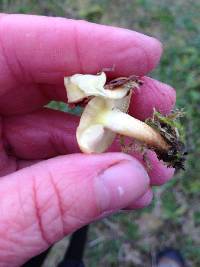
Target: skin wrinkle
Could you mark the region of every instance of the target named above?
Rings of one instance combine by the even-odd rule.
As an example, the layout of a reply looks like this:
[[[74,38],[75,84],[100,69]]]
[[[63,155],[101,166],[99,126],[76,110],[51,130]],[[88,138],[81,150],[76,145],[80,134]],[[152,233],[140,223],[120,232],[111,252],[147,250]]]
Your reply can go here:
[[[94,214],[90,215],[90,217],[89,219],[87,214],[86,218],[81,218],[71,213],[75,208],[74,202],[75,203],[81,202],[76,198],[78,197],[75,192],[74,197],[73,199],[71,195],[70,203],[67,203],[67,206],[63,207],[62,205],[62,209],[64,210],[63,217],[64,217],[63,221],[65,226],[64,233],[66,234],[72,231],[72,225],[76,225],[78,224],[81,226],[80,227],[84,225],[94,218],[94,220],[96,220],[96,216],[97,218],[103,211],[100,206],[101,206],[98,202],[98,200],[97,199],[95,205],[94,203],[95,209]],[[127,162],[127,160],[117,160],[116,162],[109,165],[106,165],[102,171],[97,172],[96,171],[94,175],[90,177],[90,179],[95,180],[95,178],[99,179],[100,175],[102,175],[106,170],[107,169],[112,167],[120,163]],[[65,195],[65,191],[69,191],[68,190],[69,187],[73,188],[74,187],[73,182],[69,184],[68,185],[62,193],[62,195]],[[95,191],[93,191],[92,194],[95,195]],[[61,202],[62,204],[62,198],[60,195]],[[57,188],[59,184],[56,184],[56,186]]]
[[[14,48],[14,50],[13,50],[14,56],[14,57],[18,66],[19,72],[21,74],[17,74],[16,76],[21,78],[20,80],[20,84],[25,83],[26,83],[26,79],[25,81],[26,75],[23,75],[28,72],[26,71],[25,70],[25,69],[23,65],[20,61]],[[27,81],[28,84],[27,85],[31,82],[29,81]],[[19,81],[19,78],[18,79]]]
[[[5,119],[6,118],[2,117],[2,130],[1,139],[3,142],[3,146],[7,155],[11,155],[14,156],[15,152],[14,153],[14,149],[10,143],[6,135],[6,133],[5,128],[6,130],[5,123]]]
[[[16,67],[16,65],[14,68],[10,66],[14,66],[13,65],[12,63],[11,65],[8,59],[7,54],[4,48],[4,51],[5,57],[7,61],[7,65],[8,65],[10,70],[12,74],[15,78],[15,80],[19,82],[19,77],[22,77],[22,79],[20,79],[20,84],[23,80],[24,83],[24,75],[21,74],[23,73],[27,73],[24,71],[25,69],[21,63],[21,62],[18,57],[16,52],[14,48],[14,57],[16,60],[18,67],[19,70],[20,68],[20,75],[16,75],[14,69],[18,69]],[[81,64],[81,60],[79,51],[78,46],[75,42],[75,49],[76,47],[78,61],[80,61],[80,66]],[[44,97],[49,99],[48,94],[45,93],[45,90],[42,90],[42,88],[39,88],[41,93]],[[32,78],[28,80],[30,81],[28,82],[33,81],[34,83],[34,77],[29,70],[29,76]],[[63,77],[65,76],[63,72]],[[45,72],[48,73],[48,72],[49,71]],[[35,84],[37,85],[36,82]],[[76,37],[76,34],[75,35]],[[3,44],[3,41],[2,42]]]
[[[70,210],[73,210],[74,206],[74,205],[72,204],[77,202],[77,197],[75,193],[74,196],[74,197],[71,196],[70,201],[70,203],[64,203],[64,199],[61,195],[62,192],[62,195],[65,195],[65,190],[67,196],[69,188],[70,186],[71,188],[75,187],[75,183],[72,179],[71,183],[68,183],[67,185],[61,193],[59,193],[59,197],[56,197],[59,199],[60,203],[60,211],[63,228],[63,231],[65,235],[69,233],[71,230],[71,225],[70,218],[76,218],[76,221],[78,221],[82,223],[81,225],[85,225],[83,224],[86,223],[79,218],[77,216],[77,219],[74,215],[70,214]],[[55,187],[54,189],[59,187],[59,182],[61,182],[61,187],[63,182],[62,180],[58,180],[58,182],[55,182],[54,180]],[[49,169],[48,174],[52,172]],[[71,174],[72,176],[74,175],[72,174]],[[59,191],[58,188],[57,191]]]
[[[19,158],[23,156],[25,160],[26,154],[19,152],[21,151],[20,146],[18,142],[14,142],[14,138],[20,142],[22,142],[22,146],[25,150],[24,142],[29,142],[30,137],[28,137],[34,133],[33,137],[33,141],[37,143],[35,149],[33,148],[33,152],[35,150],[37,156],[39,160],[43,154],[42,149],[48,148],[49,150],[47,157],[49,157],[61,154],[67,154],[67,152],[72,152],[73,147],[76,148],[76,143],[75,136],[72,140],[72,135],[75,135],[75,121],[72,126],[73,117],[69,117],[63,113],[49,110],[43,110],[41,113],[42,117],[39,117],[39,112],[27,115],[23,118],[22,116],[16,118],[17,122],[12,118],[7,120],[7,124],[5,126],[8,141],[12,144],[13,149],[15,148],[18,153]],[[42,146],[42,139],[44,139],[44,147],[41,147],[41,152],[37,155],[38,140]],[[64,118],[61,120],[57,119],[59,115]],[[42,136],[35,139],[35,134]],[[68,124],[64,125],[65,123],[65,119],[68,120]],[[40,128],[41,124],[41,133],[37,132]],[[23,126],[24,122],[24,130],[20,130]],[[28,156],[31,160],[32,155]],[[44,135],[45,131],[48,135]],[[78,153],[78,147],[76,151]],[[74,116],[74,121],[76,119]],[[28,146],[25,147],[28,149]],[[52,119],[55,118],[55,120]]]
[[[5,139],[5,135],[3,129],[4,129],[3,124],[4,126],[4,122],[3,117],[0,116],[0,173],[1,171],[1,170],[7,173],[6,170],[8,167],[10,170],[10,172],[15,171],[17,168],[17,163],[15,158],[13,157],[9,157],[9,152],[8,154],[5,148],[5,143],[8,144],[7,140]],[[1,178],[1,174],[0,176]]]
[[[151,70],[155,68],[157,68],[155,67],[159,64],[160,58],[163,52],[163,44],[159,41],[156,39],[155,40],[157,43],[157,50],[154,49],[153,51],[152,49],[152,53],[154,51],[160,50],[160,53],[156,53],[156,55],[154,55],[155,60],[156,64],[152,65],[152,61],[151,60],[150,55],[146,49],[144,48],[146,47],[142,47],[146,55],[146,57],[148,61],[148,66],[150,70],[151,68]],[[141,37],[139,36],[138,37],[141,41]]]
[[[6,263],[9,263],[13,256],[14,254],[15,256],[17,252],[15,248],[14,250],[13,250],[13,244],[15,245],[15,240],[9,240],[6,236],[6,240],[5,237],[0,237],[0,263],[2,263],[2,261]],[[16,258],[16,256],[13,257]],[[14,246],[15,247],[16,248],[16,246]],[[8,249],[9,247],[9,251]],[[7,266],[6,264],[5,266]]]
[[[75,152],[80,152],[80,150],[77,144],[77,149],[76,151],[70,150],[71,146],[71,143],[69,143],[69,134],[74,135],[76,134],[73,127],[66,127],[66,134],[64,137],[62,134],[62,130],[61,128],[61,132],[57,131],[56,132],[51,129],[49,130],[50,134],[50,136],[49,141],[52,147],[55,152],[55,155],[64,155],[69,153],[70,154],[77,153]],[[75,142],[76,144],[76,141]]]
[[[55,136],[56,135],[52,133],[49,139],[49,143],[50,143],[52,147],[55,152],[55,157],[56,155],[69,154],[66,152],[67,148],[65,145],[64,141],[63,141],[61,146],[59,145],[58,147],[57,142],[54,141],[58,138]],[[62,151],[63,145],[65,149],[63,150],[65,151]]]
[[[16,252],[16,254],[17,254],[17,253]]]
[[[117,165],[123,163],[121,164],[129,162],[129,160],[125,159],[122,160],[117,160],[114,162],[110,164],[105,166],[105,168],[100,170],[100,171],[96,173],[96,176],[99,177],[103,175],[105,171],[109,170],[108,169],[113,167]]]
[[[7,131],[8,137],[7,137],[9,144],[10,142],[10,146],[12,149],[11,151],[13,156],[15,156],[19,159],[24,159],[24,160],[28,159],[33,160],[45,159],[50,157],[51,156],[55,156],[55,153],[52,154],[54,155],[47,155],[46,151],[41,149],[41,151],[38,156],[37,151],[37,149],[35,149],[34,142],[35,135],[37,135],[41,137],[39,138],[46,139],[46,135],[48,138],[46,141],[46,143],[48,139],[48,143],[51,136],[46,133],[47,129],[43,130],[38,129],[38,131],[28,131],[27,133],[27,137],[26,134],[24,139],[23,140],[23,135],[22,133],[24,129],[14,128],[13,130],[11,127],[11,131],[15,132],[14,137],[17,140],[16,145],[11,141],[13,140],[9,138],[9,135]],[[19,145],[18,144],[18,139],[20,143],[21,142],[22,142],[21,145],[22,147],[26,147],[27,150],[31,150],[31,158],[29,157],[24,156],[23,152],[21,153],[20,154],[21,149]],[[18,130],[20,132],[18,136],[15,135]],[[35,152],[37,156],[36,157],[34,156]],[[27,127],[29,127],[29,124],[27,124]],[[31,142],[31,140],[30,137],[33,138]],[[40,140],[41,146],[42,144]]]
[[[20,79],[19,79],[17,74],[16,74],[14,69],[15,67],[15,65],[13,69],[13,63],[11,64],[9,60],[9,56],[7,55],[6,50],[3,43],[1,28],[3,27],[0,27],[0,46],[2,49],[3,55],[6,63],[10,72],[11,77],[14,78],[15,81],[20,84],[21,83]],[[2,26],[2,23],[3,19],[1,19],[1,24],[0,26]]]
[[[62,230],[62,236],[64,236],[64,222],[63,220],[64,210],[62,206],[61,196],[60,195],[59,190],[58,190],[52,174],[50,170],[48,170],[48,176],[51,183],[52,187],[54,191],[54,195],[56,196],[58,209],[59,213],[60,220],[61,224],[61,226],[60,226]]]
[[[150,59],[148,54],[144,47],[141,46],[140,48],[143,52],[145,54],[146,64],[146,69],[150,69],[151,64],[150,63]]]
[[[5,253],[5,254],[9,260],[9,261],[16,262],[17,255],[20,253],[20,250],[23,250],[24,240],[23,236],[26,235],[26,232],[29,227],[23,226],[21,223],[16,220],[12,220],[12,225],[10,225],[11,221],[6,222],[6,220],[4,225],[1,225],[1,230],[2,232],[0,236],[1,237],[0,246],[0,255],[1,263],[4,256],[2,252],[3,252],[2,245],[4,248],[7,247],[7,253]],[[19,198],[20,198],[20,192],[21,192],[20,188],[23,188],[18,186],[17,189],[17,194],[19,203],[21,202]],[[22,205],[20,205],[20,217],[21,215],[21,211]],[[11,256],[14,256],[14,259],[12,260]],[[20,230],[18,229],[22,229],[22,231]],[[6,237],[5,239],[5,235],[6,233]],[[13,264],[10,266],[14,266]]]
[[[24,245],[28,242],[24,243],[24,238],[22,237],[26,236],[26,231],[28,231],[32,226],[31,224],[30,226],[25,228],[21,231],[17,231],[17,239],[16,236],[12,232],[10,237],[9,234],[8,234],[5,239],[5,235],[1,234],[0,241],[0,261],[2,264],[2,260],[4,257],[3,253],[5,250],[5,257],[8,258],[9,261],[15,262],[18,254],[20,254],[23,249]],[[9,225],[8,230],[4,229],[5,233],[7,233],[10,227]],[[17,227],[14,224],[13,228]],[[17,247],[16,245],[17,243]],[[13,256],[13,260],[12,258]]]
[[[22,199],[24,195],[22,192],[22,188],[24,187],[24,181],[19,175],[19,183],[17,183],[18,187],[18,198],[20,205],[20,212],[22,212],[24,216],[23,217],[23,221],[26,221],[26,217],[27,217],[26,213],[24,209],[24,202],[26,206],[26,204],[28,200],[29,196],[28,194],[26,198]],[[30,225],[26,225],[26,223],[22,231],[22,233],[33,226],[32,222]],[[32,189],[34,185],[33,182],[31,187]],[[34,189],[33,192],[34,194]],[[32,181],[34,181],[33,179]],[[23,199],[23,201],[21,200]],[[35,225],[35,222],[34,223]]]
[[[67,153],[66,153],[65,148],[68,148],[69,146],[68,141],[67,143],[68,139],[69,138],[65,138],[61,137],[60,139],[59,137],[59,141],[60,147],[62,148],[62,152],[63,156],[65,154],[69,154]],[[71,152],[69,148],[68,152],[71,154]]]
[[[56,200],[57,196],[55,196],[55,193],[53,185],[51,182],[49,174],[50,174],[50,171],[45,171],[45,175],[48,175],[45,179],[45,181],[41,181],[37,186],[36,190],[39,201],[38,202],[38,207],[41,225],[42,225],[43,232],[43,236],[45,236],[45,240],[48,240],[49,245],[53,243],[55,239],[55,236],[59,238],[63,236],[63,231],[59,231],[63,229],[63,225],[61,221],[62,217],[60,216],[59,215],[59,210],[58,201],[56,204]],[[43,183],[46,185],[44,186],[48,188],[48,194],[45,200],[41,200],[43,192],[39,188],[43,187]],[[56,222],[56,227],[54,226],[53,229],[55,229],[55,232],[52,240],[51,234],[53,233],[52,231],[48,232],[49,231],[45,228],[52,228],[51,226],[55,224],[53,223]],[[52,217],[52,208],[55,214]],[[49,218],[49,213],[50,215],[50,221]]]
[[[141,47],[137,46],[136,47],[142,51],[145,55],[145,59],[147,59],[145,61],[146,65],[145,63],[146,67],[145,65],[146,70],[150,69],[151,63],[150,65],[150,60],[148,56],[148,53],[146,51],[144,47],[140,46]]]
[[[79,46],[78,35],[79,37],[78,32],[78,28],[76,23],[74,23],[74,29],[73,27],[74,33],[74,43],[76,54],[76,58],[79,66],[80,72],[80,73],[84,73],[83,64],[81,59]]]
[[[48,203],[52,203],[51,199],[53,194],[53,197],[54,195],[54,191],[53,193],[46,201],[47,202],[43,204],[42,207],[38,207],[38,210],[37,208],[38,212],[39,210],[37,218],[35,218],[32,220],[32,224],[30,226],[36,225],[37,228],[36,229],[37,233],[35,234],[38,235],[38,233],[41,233],[41,231],[39,230],[43,229],[45,230],[45,227],[40,227],[40,228],[38,231],[38,217],[40,217],[41,224],[42,226],[42,220],[45,214],[49,212],[49,207]],[[38,245],[33,242],[30,242],[31,246],[32,247],[36,247],[36,251]],[[54,217],[52,217],[51,223],[55,221],[57,222],[57,215],[54,219]],[[31,188],[31,192],[32,194],[34,193],[33,186],[32,184]],[[39,185],[38,185],[36,190],[35,188],[35,192],[39,192],[38,188],[41,186]],[[48,244],[48,245],[52,244],[53,241],[52,240],[50,241],[49,239]],[[36,194],[37,198],[37,200],[40,196],[40,193]],[[45,241],[48,239],[44,232],[43,235],[44,237],[45,235],[46,239]],[[34,203],[33,205],[33,209],[36,205],[39,206],[36,204]],[[43,248],[44,246],[46,247],[46,241],[45,244],[43,244]],[[39,235],[39,240],[40,239],[41,239],[41,235]],[[35,199],[33,196],[33,201],[35,201]],[[41,245],[41,240],[40,242]],[[29,236],[29,233],[28,234]],[[43,240],[44,242],[44,239]]]
[[[23,213],[23,218],[25,222],[26,214],[25,216],[24,204],[22,200],[22,191],[21,193],[22,189],[21,179],[19,179],[19,183],[17,183],[18,191],[18,200],[20,204],[20,212]],[[26,201],[25,202],[26,204]]]
[[[51,245],[51,244],[48,239],[46,235],[45,231],[43,227],[42,221],[42,217],[40,216],[42,216],[38,207],[37,193],[36,184],[36,178],[34,177],[32,177],[33,183],[33,188],[32,186],[33,194],[33,202],[35,205],[35,214],[37,219],[39,230],[41,235],[41,239],[45,242],[47,247]]]
[[[17,193],[18,191],[18,199],[20,206],[20,213],[23,213],[23,220],[25,223],[26,219],[26,214],[23,207],[24,207],[24,203],[26,203],[26,199],[23,200],[23,202],[22,202],[22,198],[21,189],[23,185],[23,180],[21,184],[20,181],[17,186],[18,188]],[[22,228],[22,230],[20,233],[18,230],[17,234],[19,237],[21,233],[21,237],[22,235],[23,237],[24,233],[29,232],[29,229],[32,228],[33,224],[35,224],[35,222],[33,223],[30,224],[32,225],[25,225],[27,224],[23,225],[19,224],[20,228]],[[18,248],[15,246],[16,242],[16,240],[15,239],[11,240],[11,239],[8,241],[12,241],[12,245],[13,243],[15,248],[16,247],[16,249],[18,252]],[[17,243],[19,247],[19,244],[20,246],[19,241],[21,240],[17,239],[18,241]],[[9,246],[9,247],[13,247],[14,246]],[[17,252],[15,253],[17,256]],[[2,243],[6,244],[3,242],[2,242]],[[1,245],[1,241],[0,243]],[[21,182],[21,179],[20,180]],[[23,243],[22,244],[23,246]]]
[[[3,43],[2,34],[0,30],[0,45],[2,49],[4,58],[10,72],[11,77],[14,78],[15,82],[19,87],[22,86],[26,85],[27,87],[30,85],[32,85],[32,81],[34,84],[34,77],[31,72],[30,70],[28,74],[29,75],[24,75],[27,74],[27,71],[25,71],[25,68],[18,57],[15,49],[13,49],[14,56],[12,57],[8,56],[8,55]],[[35,86],[43,97],[44,99],[44,105],[46,102],[46,104],[50,101],[44,90],[41,90],[41,86],[36,83],[35,82]],[[16,59],[12,62],[11,64],[8,57]],[[29,77],[26,82],[26,77]],[[13,63],[14,61],[15,63],[14,65]],[[8,92],[12,89],[6,91],[8,91]],[[15,71],[18,70],[20,71]]]
[[[9,246],[10,250],[8,251],[11,252],[16,250],[13,250],[13,245],[14,243],[14,248],[16,248],[15,244],[16,240],[13,238],[12,237],[8,237],[7,232],[8,234],[9,227],[7,222],[6,221],[2,228],[2,224],[1,222],[1,227],[0,244],[0,254],[2,254],[2,252],[5,248],[5,252]],[[1,255],[0,257],[1,259]],[[15,228],[15,225],[14,226]]]
[[[84,226],[86,223],[85,219],[82,219],[76,215],[72,214],[71,210],[73,211],[75,206],[74,203],[76,203],[78,200],[78,196],[74,195],[74,198],[71,198],[70,202],[70,206],[68,202],[67,205],[63,205],[64,203],[62,205],[63,207],[64,212],[63,213],[63,220],[62,218],[63,224],[63,229],[64,235],[66,235],[72,232],[75,228],[73,228],[73,226],[74,224],[77,229],[77,225]],[[62,199],[61,201],[61,203],[62,203]],[[63,198],[59,198],[61,199]]]
[[[49,141],[52,147],[55,152],[55,155],[61,155],[68,154],[68,150],[69,144],[67,144],[64,140],[64,136],[63,138],[62,133],[60,134],[58,130],[58,132],[52,131],[51,127],[49,131],[50,133]],[[66,139],[68,139],[67,137],[67,133],[68,133],[72,130],[70,129],[66,129]],[[75,132],[72,133],[75,134]]]
[[[53,147],[53,151],[55,151],[55,157],[57,155],[61,155],[60,150],[57,145],[55,141],[54,143],[54,137],[52,134],[49,139],[49,144],[50,142],[52,149]]]
[[[120,48],[120,49],[119,53],[122,54],[124,53],[122,52],[126,52],[128,48],[129,49],[132,50],[133,48],[133,46],[140,51],[142,51],[143,54],[145,54],[145,60],[146,58],[145,62],[142,63],[146,66],[144,67],[143,65],[144,70],[148,70],[150,67],[151,66],[150,61],[148,55],[148,54],[145,49],[141,46],[138,46],[135,42],[135,44],[129,47],[130,48],[124,47],[124,49]]]

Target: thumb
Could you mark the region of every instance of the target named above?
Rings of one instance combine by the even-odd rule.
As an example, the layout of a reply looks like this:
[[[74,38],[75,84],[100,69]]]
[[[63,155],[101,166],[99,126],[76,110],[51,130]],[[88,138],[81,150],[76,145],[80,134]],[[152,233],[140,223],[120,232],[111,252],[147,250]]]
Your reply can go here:
[[[107,214],[121,209],[130,205],[147,191],[149,187],[149,178],[143,166],[135,159],[127,155],[119,153],[109,153],[100,155],[87,155],[79,154],[59,157],[42,162],[4,177],[0,181],[0,219],[0,266],[19,266],[32,257],[47,249],[52,244],[66,235],[87,224]]]

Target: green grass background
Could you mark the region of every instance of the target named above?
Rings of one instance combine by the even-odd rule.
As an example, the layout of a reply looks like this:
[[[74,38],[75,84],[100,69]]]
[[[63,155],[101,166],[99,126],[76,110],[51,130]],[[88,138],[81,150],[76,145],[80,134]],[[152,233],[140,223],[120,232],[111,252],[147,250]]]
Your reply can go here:
[[[155,189],[155,196],[153,204],[148,208],[142,211],[116,215],[93,225],[90,230],[89,242],[86,254],[86,263],[90,266],[116,267],[121,266],[150,266],[150,256],[154,255],[157,249],[166,246],[174,246],[180,249],[186,258],[189,266],[200,266],[200,211],[199,207],[200,191],[200,165],[199,161],[200,151],[200,139],[199,135],[200,127],[200,2],[196,0],[179,0],[175,1],[169,0],[101,0],[56,0],[39,1],[33,0],[0,0],[0,10],[4,12],[27,13],[66,17],[70,18],[83,19],[94,22],[124,27],[145,33],[156,37],[163,42],[165,50],[160,65],[150,76],[174,86],[177,91],[177,106],[186,110],[186,116],[183,120],[186,133],[186,140],[189,153],[185,171],[176,175],[175,179],[163,187]]]

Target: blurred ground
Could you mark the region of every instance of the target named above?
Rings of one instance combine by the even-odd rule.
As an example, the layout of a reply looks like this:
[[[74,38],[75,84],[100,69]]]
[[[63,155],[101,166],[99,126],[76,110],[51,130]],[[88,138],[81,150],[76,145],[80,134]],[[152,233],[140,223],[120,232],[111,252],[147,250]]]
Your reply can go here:
[[[101,0],[49,0],[45,1],[27,0],[0,0],[0,10],[6,12],[28,13],[79,18],[95,22],[130,28],[156,37],[164,43],[165,52],[158,68],[151,76],[171,85],[177,89],[177,106],[184,108],[186,112],[186,117],[183,121],[186,132],[186,137],[189,153],[186,171],[178,174],[175,179],[162,188],[156,188],[154,202],[149,208],[138,212],[116,215],[93,225],[90,230],[89,242],[86,254],[86,260],[87,266],[102,266],[106,267],[129,266],[149,266],[149,255],[154,255],[156,249],[165,246],[174,246],[181,249],[188,261],[188,266],[200,266],[200,211],[199,207],[200,187],[200,165],[198,161],[200,154],[200,76],[200,2],[196,0],[179,0],[175,1],[169,0]],[[48,263],[48,267],[55,266]]]

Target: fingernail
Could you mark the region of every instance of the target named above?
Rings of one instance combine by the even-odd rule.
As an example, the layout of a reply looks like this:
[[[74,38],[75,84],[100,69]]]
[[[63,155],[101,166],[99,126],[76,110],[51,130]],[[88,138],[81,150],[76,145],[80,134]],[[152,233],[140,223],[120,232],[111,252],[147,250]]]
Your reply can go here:
[[[97,200],[97,204],[100,209],[102,213],[106,211],[110,211],[122,209],[132,203],[145,193],[149,187],[149,178],[147,173],[142,165],[138,161],[134,159],[130,160],[125,159],[116,164],[115,164],[104,171],[97,177],[96,176],[95,187]]]

